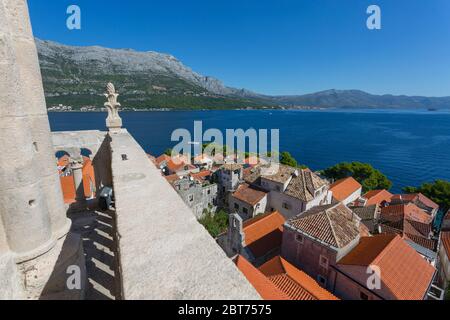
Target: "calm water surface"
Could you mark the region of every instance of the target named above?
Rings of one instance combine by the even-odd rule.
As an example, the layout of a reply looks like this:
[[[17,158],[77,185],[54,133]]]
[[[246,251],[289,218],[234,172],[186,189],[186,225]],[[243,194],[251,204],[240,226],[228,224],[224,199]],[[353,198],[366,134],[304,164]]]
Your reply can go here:
[[[154,155],[158,155],[174,145],[170,140],[172,131],[178,128],[186,128],[192,132],[195,120],[202,120],[204,129],[213,128],[224,129],[280,129],[280,150],[291,152],[300,163],[305,164],[314,170],[322,169],[343,161],[358,161],[370,163],[388,176],[394,183],[393,191],[398,192],[406,185],[418,185],[424,182],[442,179],[450,180],[450,112],[378,111],[357,110],[321,111],[273,111],[253,110],[251,111],[185,111],[163,112],[121,112],[124,125],[145,150]],[[49,113],[52,131],[105,129],[106,113]]]

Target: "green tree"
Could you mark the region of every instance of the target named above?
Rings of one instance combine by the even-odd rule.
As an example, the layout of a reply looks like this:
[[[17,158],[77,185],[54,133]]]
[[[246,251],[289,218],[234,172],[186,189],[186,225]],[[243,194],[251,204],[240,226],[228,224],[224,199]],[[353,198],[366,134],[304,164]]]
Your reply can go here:
[[[425,183],[418,187],[405,187],[403,190],[407,193],[421,193],[435,202],[445,211],[450,210],[450,182],[443,180],[437,180],[432,183]]]
[[[298,165],[297,161],[296,160],[290,153],[285,151],[286,152],[281,152],[280,157],[280,162],[281,164],[293,167],[297,167]]]
[[[351,176],[361,184],[364,192],[372,190],[383,189],[389,190],[392,186],[392,182],[382,173],[378,170],[374,168],[369,164],[358,162],[350,162],[352,163],[343,162],[322,171],[323,175],[330,179],[338,180]]]
[[[168,149],[163,153],[169,156],[172,156],[172,149],[168,148],[170,149]]]
[[[210,234],[211,236],[215,238],[222,233],[226,231],[227,231],[228,225],[228,215],[225,211],[221,210],[220,210],[214,214],[209,211],[206,211],[204,215],[199,221],[205,228]]]

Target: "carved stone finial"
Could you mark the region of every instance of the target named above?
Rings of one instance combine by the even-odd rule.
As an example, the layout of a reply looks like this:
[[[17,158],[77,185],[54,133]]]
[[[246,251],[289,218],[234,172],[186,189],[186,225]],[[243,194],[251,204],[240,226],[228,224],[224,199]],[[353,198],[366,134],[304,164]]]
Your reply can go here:
[[[103,95],[109,100],[104,104],[108,111],[108,116],[106,120],[106,125],[111,133],[115,133],[120,132],[122,125],[122,120],[119,115],[119,108],[121,105],[117,101],[118,93],[116,93],[114,85],[109,82],[106,88],[107,92]]]

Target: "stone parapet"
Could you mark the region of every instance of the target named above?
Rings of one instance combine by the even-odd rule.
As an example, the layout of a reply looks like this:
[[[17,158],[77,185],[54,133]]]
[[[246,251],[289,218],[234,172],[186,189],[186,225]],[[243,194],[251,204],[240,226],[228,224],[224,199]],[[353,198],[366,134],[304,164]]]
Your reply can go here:
[[[259,295],[215,242],[198,222],[193,214],[156,168],[149,160],[144,151],[127,131],[122,129],[120,133],[112,135],[111,140],[113,182],[115,197],[121,273],[124,299],[260,299]]]

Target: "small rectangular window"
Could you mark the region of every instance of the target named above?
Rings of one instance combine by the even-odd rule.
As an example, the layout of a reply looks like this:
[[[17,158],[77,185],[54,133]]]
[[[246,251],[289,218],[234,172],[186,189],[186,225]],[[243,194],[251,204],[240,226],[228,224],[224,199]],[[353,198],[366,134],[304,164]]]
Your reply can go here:
[[[234,206],[235,209],[238,210],[239,210],[239,204],[235,203]]]
[[[243,209],[243,213],[246,214],[248,214],[248,209],[244,207]]]
[[[290,209],[290,205],[289,204],[284,202],[282,206],[284,207],[282,208],[289,210]]]
[[[304,238],[303,235],[297,234],[296,237],[296,241],[301,244],[305,243],[304,242]]]
[[[318,275],[317,278],[318,283],[323,287],[326,287],[327,283],[327,279],[321,275]]]
[[[326,269],[328,268],[329,261],[327,257],[321,255],[320,258],[320,266]]]

